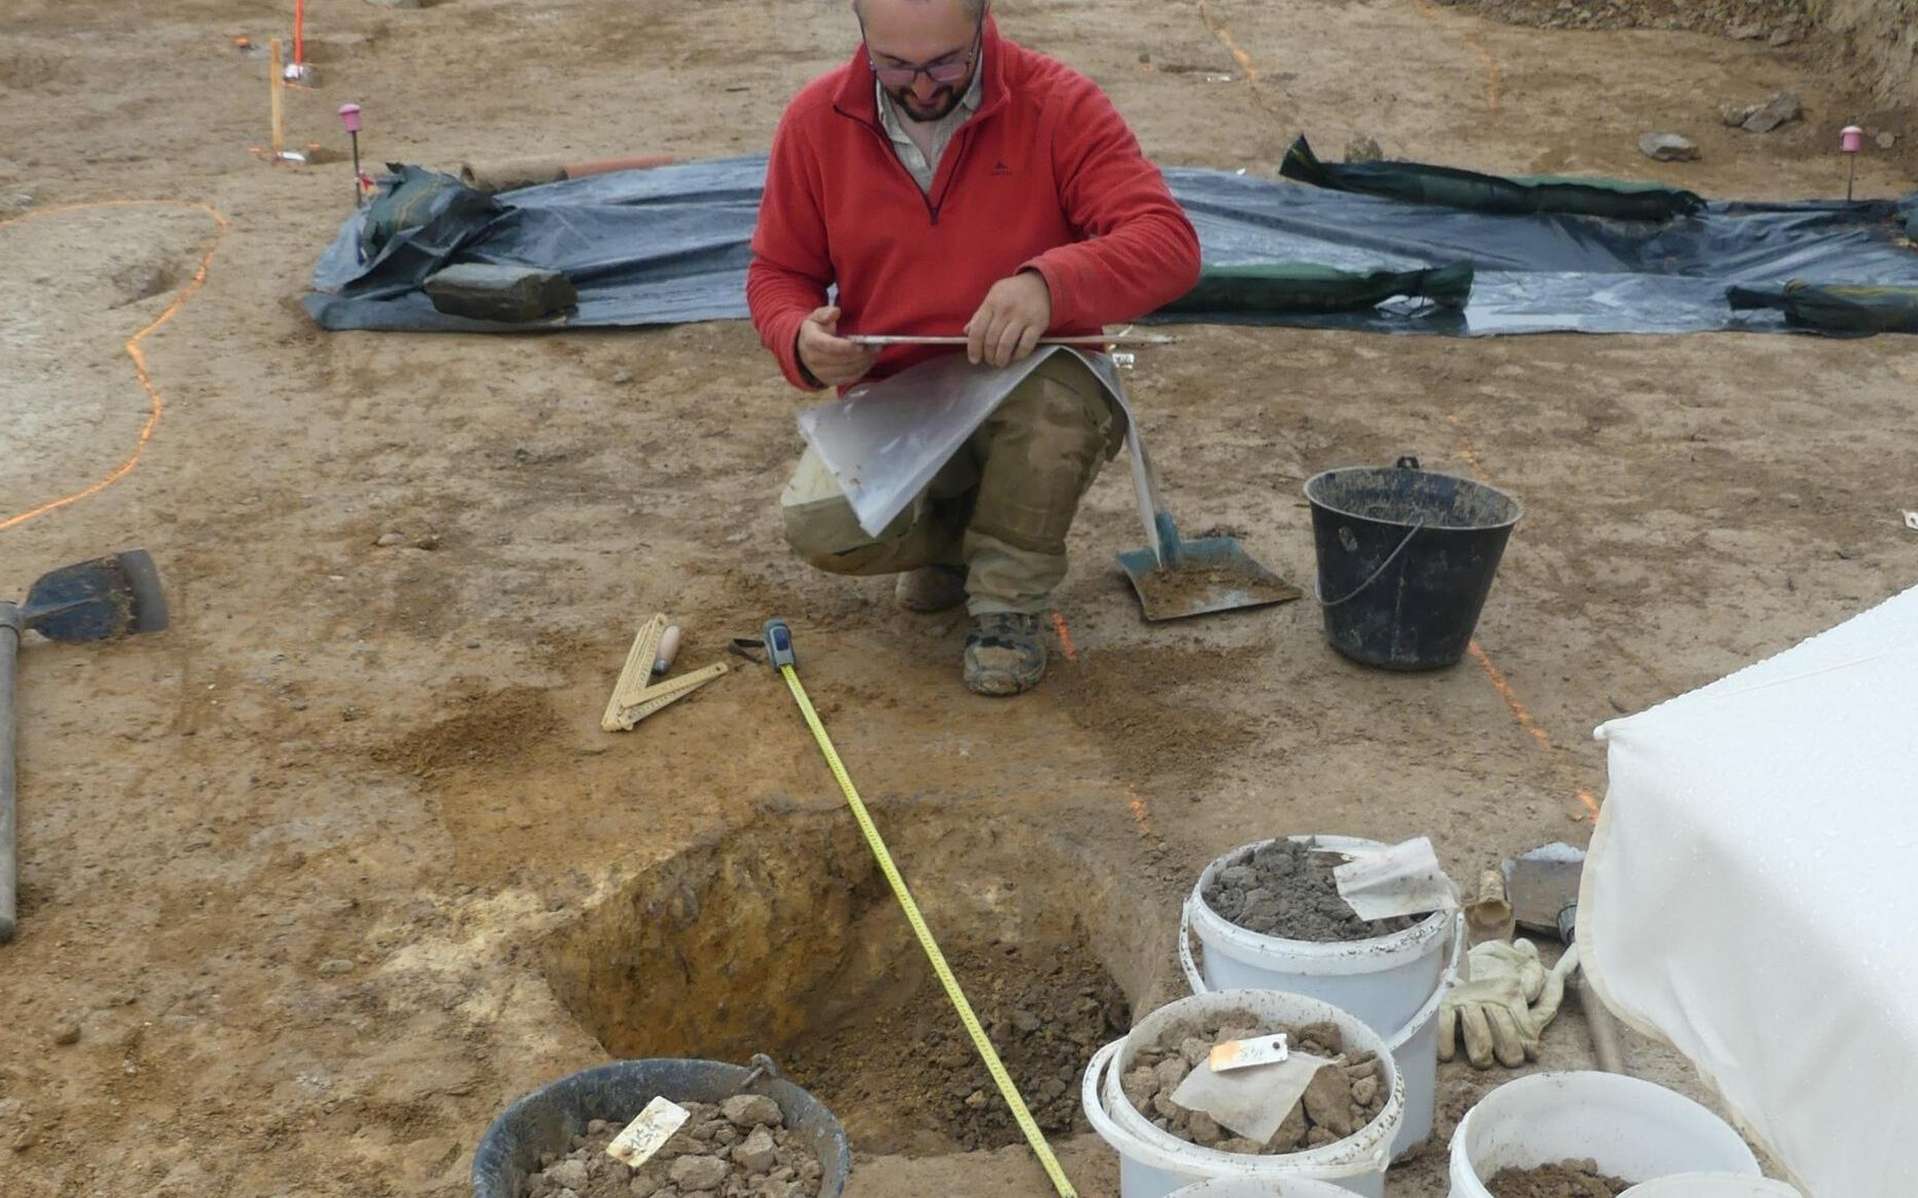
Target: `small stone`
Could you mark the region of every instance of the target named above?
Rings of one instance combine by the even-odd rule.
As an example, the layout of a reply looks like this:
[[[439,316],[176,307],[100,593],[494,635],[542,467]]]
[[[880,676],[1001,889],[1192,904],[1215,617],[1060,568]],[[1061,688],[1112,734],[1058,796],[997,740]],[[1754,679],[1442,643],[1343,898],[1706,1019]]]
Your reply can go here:
[[[1148,1106],[1159,1088],[1156,1074],[1152,1068],[1141,1066],[1126,1073],[1121,1080],[1122,1091],[1127,1099],[1137,1108],[1143,1110]]]
[[[1691,161],[1700,158],[1699,148],[1695,143],[1681,135],[1672,133],[1645,133],[1639,140],[1638,145],[1642,154],[1656,161],[1667,162]]]
[[[747,1129],[757,1126],[783,1127],[783,1118],[776,1101],[763,1095],[738,1095],[726,1100],[721,1107],[725,1119],[736,1127]]]
[[[674,1184],[684,1190],[708,1190],[717,1188],[729,1178],[732,1172],[725,1162],[716,1156],[697,1155],[681,1157],[672,1163],[670,1177]]]
[[[1875,140],[1878,147],[1883,150],[1891,150],[1898,144],[1898,134],[1887,131],[1878,134]]]
[[[351,972],[355,966],[351,961],[343,959],[331,959],[321,963],[316,970],[322,976],[340,976]]]
[[[1162,1091],[1168,1093],[1177,1089],[1191,1071],[1192,1067],[1182,1056],[1175,1056],[1164,1061],[1154,1070],[1157,1080]]]
[[[1011,1016],[1011,1020],[1015,1028],[1022,1034],[1029,1035],[1041,1029],[1042,1022],[1038,1017],[1029,1011],[1023,1010],[1014,1010]]]
[[[1375,1077],[1367,1077],[1352,1083],[1351,1092],[1353,1102],[1363,1107],[1369,1107],[1377,1096],[1379,1089],[1379,1083]]]
[[[589,1121],[586,1127],[586,1131],[588,1135],[597,1135],[602,1134],[609,1130],[610,1126],[605,1120],[594,1119]]]
[[[1325,1126],[1314,1126],[1307,1134],[1305,1143],[1309,1147],[1315,1148],[1334,1143],[1341,1138]]]
[[[662,1188],[664,1182],[643,1172],[635,1175],[630,1184],[630,1192],[634,1198],[650,1198]]]
[[[77,1043],[81,1035],[80,1025],[76,1022],[69,1020],[55,1025],[53,1032],[53,1040],[56,1045],[67,1046]]]
[[[635,377],[632,371],[622,368],[614,371],[610,380],[617,385],[624,385],[632,383]]]
[[[422,536],[414,542],[415,547],[427,551],[435,551],[440,545],[440,538],[435,534],[430,533]]]
[[[1296,1102],[1265,1146],[1267,1150],[1282,1152],[1293,1151],[1302,1143],[1309,1129],[1305,1111],[1302,1104]]]
[[[776,1145],[770,1132],[764,1127],[758,1127],[740,1144],[732,1150],[733,1161],[753,1175],[769,1172],[777,1163]]]
[[[1224,1140],[1214,1146],[1217,1150],[1227,1152],[1249,1155],[1258,1155],[1262,1150],[1262,1146],[1249,1139],[1235,1137]]]
[[[549,1198],[580,1198],[575,1190],[569,1187],[563,1187],[550,1193]]]
[[[1170,1096],[1166,1091],[1161,1091],[1152,1098],[1152,1109],[1158,1115],[1168,1120],[1177,1121],[1188,1113],[1172,1101]]]
[[[1194,1112],[1191,1116],[1188,1127],[1188,1135],[1193,1142],[1203,1146],[1211,1146],[1228,1137],[1224,1129],[1210,1116],[1202,1112]]]
[[[1744,104],[1728,103],[1720,106],[1720,114],[1723,122],[1726,126],[1737,127],[1741,126],[1757,112],[1760,106],[1752,104]]]
[[[1802,101],[1794,94],[1787,91],[1775,94],[1744,121],[1741,126],[1748,131],[1758,133],[1768,133],[1785,124],[1800,118],[1803,112]]]
[[[1356,1130],[1351,1117],[1351,1083],[1342,1069],[1335,1067],[1322,1067],[1314,1075],[1303,1096],[1304,1112],[1315,1125],[1334,1134],[1334,1138],[1342,1138],[1351,1134]]]
[[[964,1100],[964,1105],[970,1109],[977,1110],[982,1109],[988,1104],[989,1100],[983,1089],[974,1089]]]
[[[1798,39],[1796,32],[1787,28],[1783,28],[1774,32],[1769,40],[1772,47],[1781,48],[1789,45]]]
[[[1180,1053],[1189,1066],[1196,1067],[1208,1058],[1213,1046],[1199,1037],[1187,1037],[1181,1041]]]
[[[380,535],[375,542],[377,547],[388,548],[399,546],[405,542],[405,538],[400,532],[387,532]]]
[[[1727,36],[1734,40],[1754,40],[1764,36],[1764,27],[1757,22],[1730,26],[1727,31]]]
[[[586,1186],[589,1181],[589,1173],[587,1165],[580,1160],[569,1158],[559,1162],[547,1169],[545,1175],[548,1181],[559,1186],[577,1190]]]

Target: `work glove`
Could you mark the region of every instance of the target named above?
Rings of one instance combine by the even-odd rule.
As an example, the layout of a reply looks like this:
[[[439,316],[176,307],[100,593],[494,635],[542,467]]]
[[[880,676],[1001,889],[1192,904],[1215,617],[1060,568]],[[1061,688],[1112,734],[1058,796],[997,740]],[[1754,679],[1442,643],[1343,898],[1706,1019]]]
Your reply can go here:
[[[1456,1056],[1458,1035],[1463,1030],[1467,1058],[1475,1068],[1489,1068],[1494,1059],[1506,1067],[1517,1067],[1539,1055],[1542,1034],[1561,1006],[1567,976],[1578,964],[1577,946],[1569,948],[1554,968],[1546,970],[1533,943],[1521,938],[1509,943],[1491,940],[1473,947],[1469,952],[1467,976],[1457,981],[1441,1001],[1438,1058],[1448,1062]]]

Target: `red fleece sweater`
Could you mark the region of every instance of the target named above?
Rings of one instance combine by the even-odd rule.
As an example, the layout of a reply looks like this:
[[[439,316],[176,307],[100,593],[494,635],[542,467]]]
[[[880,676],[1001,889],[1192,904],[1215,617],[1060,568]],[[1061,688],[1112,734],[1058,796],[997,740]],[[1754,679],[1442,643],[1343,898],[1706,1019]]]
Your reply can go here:
[[[812,389],[796,357],[799,325],[837,286],[841,333],[960,335],[992,284],[1027,267],[1041,273],[1051,292],[1053,334],[1086,334],[1145,315],[1188,292],[1199,277],[1199,247],[1194,229],[1108,98],[1084,75],[1000,37],[989,20],[984,40],[983,102],[946,149],[928,196],[899,161],[878,117],[874,80],[863,46],[848,64],[808,85],[790,105],[774,137],[746,291],[755,326],[793,384]],[[940,352],[911,346],[883,353],[871,377],[884,377]]]

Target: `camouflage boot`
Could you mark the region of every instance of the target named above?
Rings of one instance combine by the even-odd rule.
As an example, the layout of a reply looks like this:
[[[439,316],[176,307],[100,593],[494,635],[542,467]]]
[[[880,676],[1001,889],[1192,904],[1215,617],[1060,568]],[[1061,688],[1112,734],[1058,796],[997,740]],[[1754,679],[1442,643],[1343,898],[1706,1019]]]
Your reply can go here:
[[[964,658],[964,680],[969,689],[981,695],[1008,696],[1019,694],[1034,688],[1043,677],[1047,662],[1047,652],[1038,615],[991,613],[975,617],[974,625],[967,637]]]

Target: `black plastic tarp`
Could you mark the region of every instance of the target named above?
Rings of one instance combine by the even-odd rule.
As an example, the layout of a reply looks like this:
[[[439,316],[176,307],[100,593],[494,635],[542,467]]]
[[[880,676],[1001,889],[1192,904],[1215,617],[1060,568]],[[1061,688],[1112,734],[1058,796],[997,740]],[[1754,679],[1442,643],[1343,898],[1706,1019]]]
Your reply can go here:
[[[1728,289],[1778,288],[1791,283],[1918,287],[1918,258],[1906,231],[1918,222],[1918,194],[1896,202],[1708,203],[1702,211],[1658,223],[1562,213],[1490,214],[1217,171],[1173,168],[1166,177],[1198,228],[1207,265],[1275,263],[1369,273],[1470,265],[1476,274],[1469,302],[1461,313],[1412,297],[1360,311],[1207,313],[1207,320],[1401,332],[1489,335],[1536,332],[1675,333],[1729,329],[1783,331],[1793,327],[1776,308],[1732,309]],[[418,230],[402,229],[364,261],[362,213],[349,219],[316,267],[308,311],[326,329],[521,331],[525,325],[493,325],[439,314],[418,287],[428,272],[457,260],[526,265],[564,272],[580,291],[576,310],[535,327],[642,326],[745,317],[743,282],[766,162],[757,156],[592,176],[475,199],[476,193],[448,193]]]

